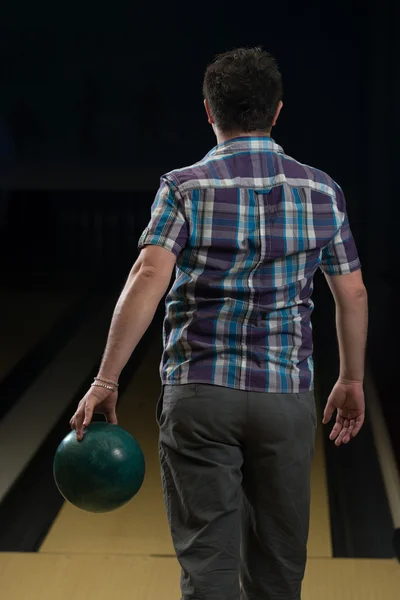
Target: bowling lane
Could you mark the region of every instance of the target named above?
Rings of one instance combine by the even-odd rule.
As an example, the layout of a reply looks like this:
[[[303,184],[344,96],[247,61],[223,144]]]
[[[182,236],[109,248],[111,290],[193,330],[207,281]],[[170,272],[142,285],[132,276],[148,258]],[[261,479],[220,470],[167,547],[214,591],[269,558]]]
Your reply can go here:
[[[147,464],[145,483],[136,498],[127,506],[112,513],[101,515],[93,515],[79,510],[65,503],[42,545],[40,551],[46,553],[117,554],[159,556],[170,556],[174,554],[163,504],[159,469],[157,443],[158,433],[155,418],[155,406],[160,390],[158,367],[161,350],[161,341],[158,335],[140,367],[136,373],[122,399],[119,411],[119,420],[121,425],[126,428],[137,438],[143,449]],[[332,557],[329,514],[322,435],[319,427],[317,435],[316,452],[312,476],[312,513],[309,546],[309,557]]]
[[[66,555],[5,553],[0,555],[0,574],[3,597],[7,600],[69,600],[73,598],[80,600],[109,600],[115,596],[120,600],[175,600],[180,597],[179,590],[180,572],[178,562],[174,559],[163,557],[143,557],[96,555]],[[308,600],[397,600],[400,582],[399,567],[395,560],[375,560],[325,559],[309,558],[304,584],[303,597]]]
[[[24,290],[16,291],[0,290],[0,313],[2,317],[0,321],[0,338],[2,342],[0,346],[0,382],[7,374],[51,329],[56,323],[75,303],[82,292],[72,292],[28,291]]]

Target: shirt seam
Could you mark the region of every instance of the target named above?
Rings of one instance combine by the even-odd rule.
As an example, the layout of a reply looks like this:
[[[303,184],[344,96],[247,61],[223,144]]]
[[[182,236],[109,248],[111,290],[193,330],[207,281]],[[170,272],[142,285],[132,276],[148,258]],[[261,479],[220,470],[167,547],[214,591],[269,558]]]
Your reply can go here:
[[[292,185],[288,182],[283,183],[278,183],[268,186],[269,189],[273,189],[283,185],[285,183],[292,189],[297,189],[302,188],[311,189],[311,191],[315,191],[329,197],[337,203],[336,194],[333,189],[331,193],[324,190],[314,190],[307,185],[301,186]],[[223,189],[246,189],[255,190],[260,189],[259,186],[249,185],[237,185],[227,186]],[[211,184],[210,186],[204,187],[195,186],[189,190],[185,190],[185,193],[191,193],[195,191],[203,191],[206,189],[213,189],[218,190],[219,188]],[[183,201],[183,193],[180,189],[180,184],[174,181],[175,187],[178,191]],[[185,182],[186,186],[189,182]],[[320,184],[323,185],[328,185],[326,184]]]
[[[339,265],[333,265],[328,264],[320,263],[321,270],[326,271],[330,271],[328,270],[339,272],[344,268],[348,268],[350,269],[355,266],[361,265],[359,258],[357,258],[353,260],[354,261],[339,264]]]

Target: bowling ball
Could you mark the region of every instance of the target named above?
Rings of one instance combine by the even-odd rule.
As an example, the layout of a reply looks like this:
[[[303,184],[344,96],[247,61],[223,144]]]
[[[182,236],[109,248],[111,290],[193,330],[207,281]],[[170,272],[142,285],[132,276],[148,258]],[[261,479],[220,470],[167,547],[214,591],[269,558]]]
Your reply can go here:
[[[145,461],[141,448],[133,436],[125,430],[117,425],[100,422],[93,422],[86,428],[82,441],[77,441],[75,431],[71,431],[61,442],[54,456],[53,469],[54,478],[59,491],[66,500],[75,506],[86,511],[96,513],[108,512],[118,508],[129,502],[139,490],[143,482],[145,471]]]

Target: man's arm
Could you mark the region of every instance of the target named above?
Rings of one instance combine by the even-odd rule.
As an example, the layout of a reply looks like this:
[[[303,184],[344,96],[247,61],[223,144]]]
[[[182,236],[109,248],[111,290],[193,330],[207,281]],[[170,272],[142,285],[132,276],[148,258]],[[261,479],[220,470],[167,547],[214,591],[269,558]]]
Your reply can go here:
[[[357,270],[351,273],[340,275],[325,275],[335,300],[336,308],[336,325],[339,344],[340,360],[340,376],[329,397],[325,408],[323,421],[324,425],[329,422],[335,411],[337,411],[336,422],[329,437],[338,447],[343,443],[347,443],[358,434],[364,422],[365,416],[365,404],[363,387],[365,352],[367,333],[368,311],[366,290],[362,280],[361,270]]]
[[[79,404],[77,409],[70,421],[71,427],[76,430],[77,439],[82,441],[84,428],[90,424],[93,414],[96,409],[104,414],[108,422],[117,424],[116,412],[117,394],[113,384],[117,383],[121,372],[125,366],[135,348],[151,323],[158,305],[169,286],[176,259],[175,255],[168,250],[155,246],[146,246],[142,251],[129,276],[115,309],[101,366],[98,377],[107,382],[106,387],[91,387]]]
[[[106,347],[98,376],[106,380],[118,381],[121,372],[128,361],[132,353],[151,323],[159,303],[170,285],[172,274],[176,259],[175,255],[169,251],[157,246],[147,246],[142,251],[130,274],[114,311]]]
[[[163,178],[152,206],[151,220],[139,239],[138,246],[141,252],[129,276],[115,309],[103,358],[95,386],[91,388],[80,402],[76,411],[70,421],[71,427],[76,430],[78,440],[82,439],[84,427],[89,426],[94,411],[102,412],[110,423],[117,423],[116,410],[117,397],[116,384],[122,371],[138,343],[151,323],[159,303],[170,285],[177,257],[187,244],[188,236],[188,227],[183,210],[182,199],[177,188],[170,180]]]
[[[323,422],[328,423],[336,410],[336,422],[329,437],[338,446],[349,441],[358,434],[364,422],[365,416],[365,407],[363,385],[368,313],[367,304],[367,294],[362,279],[360,262],[347,215],[345,198],[342,189],[335,183],[333,209],[335,229],[340,224],[333,238],[321,251],[320,268],[324,273],[335,300],[336,308],[336,324],[340,356],[340,376],[329,397],[325,408]]]
[[[364,374],[365,351],[368,325],[368,307],[367,292],[363,282],[361,269],[348,274],[331,276],[325,275],[336,304],[336,326],[339,344],[340,362],[340,379],[350,382],[363,382]]]

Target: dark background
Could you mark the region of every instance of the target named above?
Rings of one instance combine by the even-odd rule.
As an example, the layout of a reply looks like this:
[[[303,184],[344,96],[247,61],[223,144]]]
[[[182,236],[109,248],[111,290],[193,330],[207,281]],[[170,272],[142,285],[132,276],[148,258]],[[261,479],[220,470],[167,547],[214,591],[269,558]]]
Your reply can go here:
[[[83,280],[103,281],[105,285],[120,285],[137,256],[136,242],[147,222],[161,173],[199,160],[215,143],[202,106],[201,86],[204,69],[216,53],[238,46],[260,45],[277,56],[284,79],[284,108],[273,136],[293,157],[328,172],[345,190],[352,229],[359,249],[370,300],[370,328],[368,360],[380,396],[396,453],[400,463],[399,423],[400,413],[396,375],[399,337],[397,251],[399,219],[397,186],[400,89],[399,3],[394,1],[346,2],[312,2],[232,4],[217,2],[210,5],[181,2],[155,3],[15,2],[2,5],[0,23],[0,243],[3,287],[80,285]],[[325,342],[329,331],[331,350],[320,362],[329,361],[332,370],[337,369],[332,304],[321,277],[316,278],[315,336]]]

